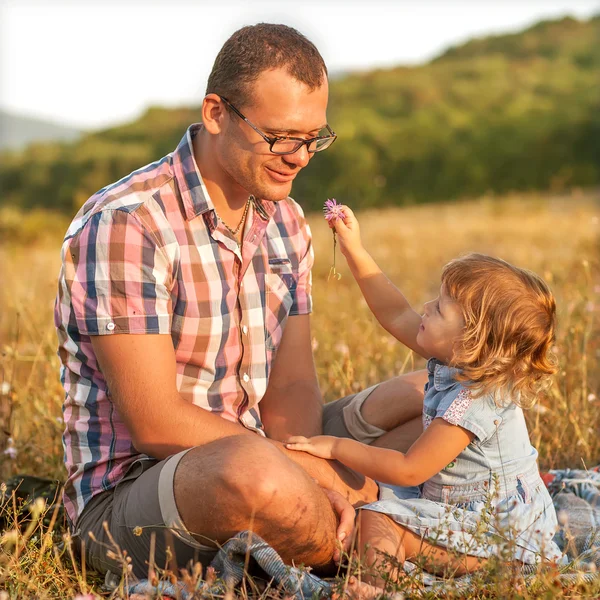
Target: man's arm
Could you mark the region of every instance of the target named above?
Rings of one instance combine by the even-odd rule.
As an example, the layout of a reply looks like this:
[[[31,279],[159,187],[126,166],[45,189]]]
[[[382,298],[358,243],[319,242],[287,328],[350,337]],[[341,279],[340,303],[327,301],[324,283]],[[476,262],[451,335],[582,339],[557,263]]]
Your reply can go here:
[[[320,434],[322,430],[322,402],[313,361],[312,352],[309,315],[289,316],[269,379],[267,391],[260,403],[261,417],[268,437],[289,457],[301,466],[324,488],[337,491],[355,505],[376,500],[378,486],[371,480],[347,468],[336,461],[327,461],[310,455],[289,451],[282,444],[292,436],[301,435],[307,437]]]
[[[162,459],[182,450],[234,435],[257,435],[238,423],[231,422],[192,404],[181,398],[176,387],[176,362],[171,337],[167,335],[142,334],[138,335],[126,334],[106,336],[90,336],[102,372],[106,378],[111,398],[129,431],[136,449],[155,458]],[[327,461],[305,454],[291,452],[284,448],[282,443],[273,441],[285,454],[292,458],[325,488],[337,491],[354,504],[376,500],[377,488],[373,482],[334,461]]]
[[[284,332],[269,378],[267,390],[259,405],[261,416],[267,436],[272,439],[284,442],[292,435],[300,435],[308,437],[322,433],[322,402],[312,354],[310,324],[310,316],[307,314],[288,317]]]
[[[107,382],[111,399],[126,425],[137,450],[155,458],[162,459],[182,450],[233,435],[255,435],[238,423],[228,421],[182,399],[176,387],[176,358],[170,335],[142,334],[124,334],[105,336],[91,336],[92,344],[102,372]]]

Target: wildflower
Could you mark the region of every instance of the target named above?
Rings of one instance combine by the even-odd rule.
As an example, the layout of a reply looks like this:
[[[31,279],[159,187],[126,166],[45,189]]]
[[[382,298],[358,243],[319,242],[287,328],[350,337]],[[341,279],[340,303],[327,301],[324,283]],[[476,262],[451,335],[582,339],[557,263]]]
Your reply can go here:
[[[11,385],[7,382],[5,381],[4,380],[0,386],[0,395],[8,395],[11,391]]]
[[[4,450],[3,454],[7,456],[12,460],[16,460],[18,452],[14,445],[13,439],[12,438],[8,438],[7,442],[8,442],[7,448]]]
[[[335,222],[339,219],[343,219],[344,215],[343,210],[343,205],[339,204],[335,199],[328,199],[324,205],[323,210],[325,218],[330,224]],[[341,278],[341,274],[336,271],[336,253],[337,241],[335,228],[332,229],[333,235],[333,263],[328,276],[328,280],[333,276],[338,280]]]
[[[93,594],[89,593],[91,594],[80,595],[82,594],[76,596],[74,599],[75,600],[96,600],[97,597]]]
[[[597,398],[595,394],[594,393],[590,393],[587,397],[587,400],[590,402],[594,402],[596,399]]]
[[[325,218],[329,223],[334,222],[338,219],[344,219],[343,205],[338,203],[335,199],[329,199],[325,202],[323,210]]]
[[[346,343],[340,342],[335,345],[335,350],[344,356],[348,356],[350,352],[349,348]]]

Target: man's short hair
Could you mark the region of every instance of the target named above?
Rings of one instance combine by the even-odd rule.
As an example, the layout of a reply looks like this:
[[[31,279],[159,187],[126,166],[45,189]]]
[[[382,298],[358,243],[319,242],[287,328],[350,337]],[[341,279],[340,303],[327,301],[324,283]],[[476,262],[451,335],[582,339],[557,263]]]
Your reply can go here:
[[[289,74],[309,87],[311,91],[320,87],[327,76],[327,69],[323,59],[315,45],[294,28],[280,24],[260,23],[252,26],[245,26],[234,33],[225,43],[217,56],[207,83],[206,94],[213,93],[223,96],[236,105],[242,106],[252,104],[252,85],[263,71],[285,67]]]

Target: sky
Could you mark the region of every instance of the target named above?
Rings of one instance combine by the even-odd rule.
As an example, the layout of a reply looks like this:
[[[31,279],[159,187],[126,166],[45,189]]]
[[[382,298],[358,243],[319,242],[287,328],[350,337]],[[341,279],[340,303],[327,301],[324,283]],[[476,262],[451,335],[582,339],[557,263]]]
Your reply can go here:
[[[0,108],[23,115],[34,116],[88,130],[133,120],[151,105],[171,106],[200,104],[215,56],[227,38],[239,27],[263,21],[285,23],[298,29],[316,44],[332,73],[425,62],[452,45],[489,34],[517,31],[539,20],[569,15],[584,18],[600,13],[600,0],[367,0],[194,0],[0,0]]]

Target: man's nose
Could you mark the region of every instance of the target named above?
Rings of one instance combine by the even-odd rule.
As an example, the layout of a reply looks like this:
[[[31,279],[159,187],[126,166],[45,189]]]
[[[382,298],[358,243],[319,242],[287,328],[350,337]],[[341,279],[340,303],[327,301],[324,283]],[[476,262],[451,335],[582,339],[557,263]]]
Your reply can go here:
[[[311,156],[305,144],[294,153],[287,155],[283,155],[283,160],[289,164],[293,165],[297,167],[302,168],[306,166],[310,160]]]

